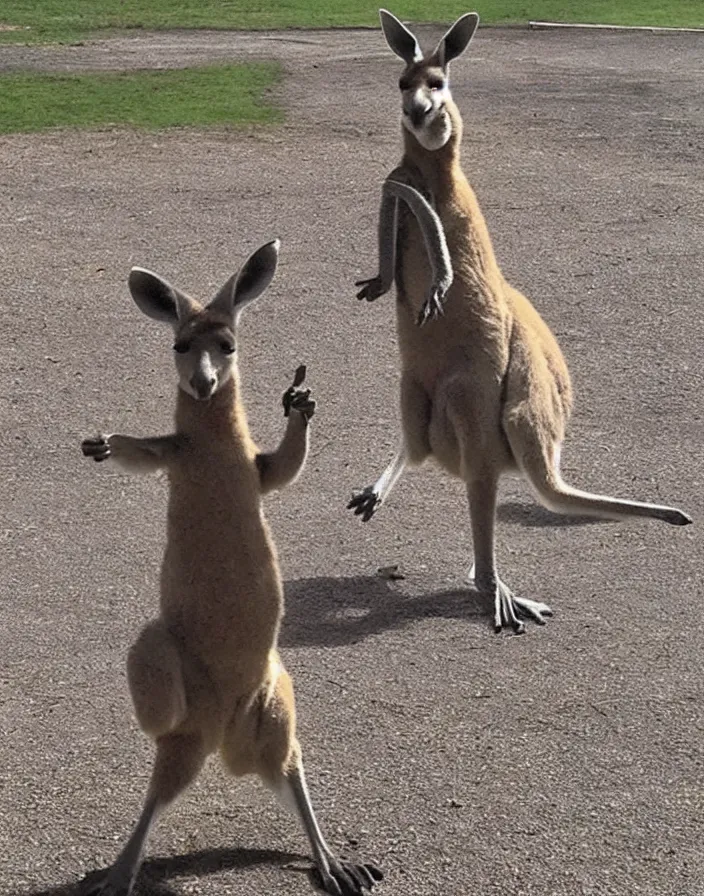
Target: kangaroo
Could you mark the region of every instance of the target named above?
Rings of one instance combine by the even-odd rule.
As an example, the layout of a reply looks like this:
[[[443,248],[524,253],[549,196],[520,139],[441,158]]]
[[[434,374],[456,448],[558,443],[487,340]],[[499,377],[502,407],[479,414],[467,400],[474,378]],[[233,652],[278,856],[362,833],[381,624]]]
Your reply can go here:
[[[236,776],[255,774],[296,812],[310,842],[315,863],[313,884],[332,896],[362,896],[384,875],[373,865],[340,862],[326,844],[313,812],[296,733],[293,686],[276,649],[283,608],[283,591],[275,547],[262,512],[261,496],[294,480],[303,469],[308,449],[308,424],[316,407],[309,390],[300,389],[306,370],[301,366],[282,400],[288,427],[277,450],[261,453],[251,438],[240,394],[236,354],[237,323],[242,309],[266,290],[277,268],[279,243],[277,239],[260,247],[204,307],[152,272],[134,267],[128,277],[131,294],[142,313],[173,326],[178,383],[174,434],[150,438],[110,435],[83,440],[82,453],[98,462],[110,458],[129,471],[167,471],[169,482],[167,541],[161,572],[160,615],[144,627],[128,654],[128,681],[138,723],[156,743],[156,755],[146,800],[136,826],[114,865],[90,892],[104,896],[130,896],[150,829],[160,812],[195,779],[207,756],[218,749],[228,770]]]
[[[479,592],[492,596],[494,630],[510,624],[517,633],[525,630],[524,618],[543,625],[552,612],[546,604],[516,596],[499,577],[495,557],[495,524],[498,483],[502,472],[516,469],[526,476],[543,505],[556,512],[605,518],[652,517],[678,526],[692,521],[680,509],[587,493],[565,483],[560,474],[560,455],[573,400],[568,368],[553,334],[527,298],[506,282],[497,263],[487,227],[475,195],[460,166],[462,119],[448,87],[449,63],[465,51],[480,21],[477,13],[466,13],[454,23],[430,54],[425,57],[415,37],[393,14],[381,9],[381,26],[390,49],[406,63],[400,78],[404,156],[385,181],[379,218],[379,275],[359,282],[358,298],[373,301],[388,291],[395,279],[397,298],[397,329],[401,366],[400,400],[403,436],[397,454],[374,484],[353,495],[348,507],[367,522],[388,496],[407,464],[419,464],[431,455],[446,471],[466,482],[475,560],[470,576]]]

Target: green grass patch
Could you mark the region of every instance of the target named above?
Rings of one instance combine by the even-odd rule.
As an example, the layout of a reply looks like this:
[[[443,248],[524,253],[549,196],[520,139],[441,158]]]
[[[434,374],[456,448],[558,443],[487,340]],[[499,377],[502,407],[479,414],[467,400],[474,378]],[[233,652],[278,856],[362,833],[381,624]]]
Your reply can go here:
[[[378,3],[366,0],[209,0],[58,0],[4,0],[0,10],[0,41],[72,41],[95,31],[132,28],[166,29],[173,28],[207,28],[233,29],[378,25]],[[704,27],[704,2],[700,0],[553,0],[437,0],[395,0],[388,3],[397,16],[405,20],[447,22],[470,9],[476,8],[484,23],[524,23],[532,19],[611,24]],[[3,24],[19,30],[2,30]]]
[[[126,73],[61,75],[38,73],[11,74],[0,77],[0,133],[31,132],[54,127],[83,128],[116,125],[148,129],[188,126],[238,125],[272,123],[282,120],[282,113],[269,102],[267,92],[280,78],[280,69],[276,64],[258,63],[172,70],[144,71]]]

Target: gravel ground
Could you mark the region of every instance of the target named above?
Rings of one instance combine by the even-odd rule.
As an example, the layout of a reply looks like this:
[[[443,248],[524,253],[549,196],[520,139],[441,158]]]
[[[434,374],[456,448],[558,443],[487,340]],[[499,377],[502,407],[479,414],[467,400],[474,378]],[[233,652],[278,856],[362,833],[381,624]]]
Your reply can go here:
[[[174,400],[169,334],[139,315],[125,288],[130,265],[145,265],[205,299],[259,243],[278,235],[284,244],[278,278],[242,324],[241,365],[251,425],[262,445],[274,445],[281,434],[280,395],[302,360],[319,403],[307,472],[294,487],[266,501],[288,589],[283,654],[296,682],[302,742],[319,819],[336,850],[380,862],[388,876],[381,892],[409,896],[703,896],[702,542],[699,525],[676,531],[653,522],[574,524],[537,509],[522,481],[505,481],[499,517],[499,569],[514,589],[554,605],[554,621],[521,637],[495,635],[465,582],[472,551],[463,488],[429,466],[408,474],[376,519],[365,527],[343,510],[350,491],[371,481],[390,457],[397,439],[397,365],[391,297],[370,306],[355,302],[353,280],[375,272],[375,225],[380,183],[399,155],[397,64],[376,30],[278,34],[150,33],[62,48],[0,46],[0,69],[86,70],[188,65],[217,59],[280,58],[287,74],[277,98],[287,111],[287,124],[270,130],[144,133],[115,129],[0,138],[0,305],[6,333],[0,359],[0,567],[3,571],[0,634],[0,892],[9,896],[79,896],[84,875],[111,862],[140,810],[152,749],[132,719],[124,672],[125,653],[139,626],[154,613],[165,510],[164,483],[86,464],[77,446],[97,429],[142,434],[167,432]],[[464,164],[481,200],[504,272],[532,297],[561,340],[573,372],[578,403],[563,464],[574,483],[616,494],[677,503],[701,521],[704,470],[702,408],[704,189],[703,37],[699,36],[483,29],[452,72],[455,97],[465,117]],[[309,893],[307,847],[294,821],[254,782],[232,782],[213,761],[190,792],[161,820],[150,843],[141,892],[158,896]],[[392,584],[374,573],[393,562],[407,577]]]

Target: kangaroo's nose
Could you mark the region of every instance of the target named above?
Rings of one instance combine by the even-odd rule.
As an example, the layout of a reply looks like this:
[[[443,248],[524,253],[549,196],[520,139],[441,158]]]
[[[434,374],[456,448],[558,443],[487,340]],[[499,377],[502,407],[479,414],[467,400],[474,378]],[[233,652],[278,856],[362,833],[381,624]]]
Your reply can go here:
[[[210,376],[194,375],[191,379],[191,385],[198,398],[202,400],[210,398],[215,390],[216,382],[216,377],[211,375]]]
[[[423,122],[425,118],[432,110],[432,104],[422,91],[418,90],[412,94],[404,97],[403,106],[403,111],[409,118],[414,127],[419,127]]]

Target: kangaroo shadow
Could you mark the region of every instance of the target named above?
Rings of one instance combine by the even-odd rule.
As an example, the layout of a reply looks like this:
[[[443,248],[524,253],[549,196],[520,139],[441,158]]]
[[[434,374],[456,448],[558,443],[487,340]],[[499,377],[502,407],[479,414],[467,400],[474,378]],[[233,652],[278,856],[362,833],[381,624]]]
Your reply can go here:
[[[384,631],[402,628],[418,620],[435,617],[469,620],[490,627],[492,602],[469,586],[415,597],[404,593],[400,583],[390,581],[380,576],[363,576],[346,578],[319,577],[287,581],[285,586],[286,598],[286,613],[281,638],[282,647],[337,646],[352,644]]]
[[[525,503],[518,501],[509,501],[501,503],[497,509],[497,519],[502,522],[518,525],[530,528],[544,528],[549,527],[564,528],[594,524],[605,524],[613,521],[587,516],[567,516],[553,512],[539,504]]]
[[[170,885],[170,879],[186,876],[203,876],[229,870],[233,870],[268,864],[284,867],[291,865],[298,866],[288,869],[302,873],[310,873],[310,860],[303,855],[273,850],[241,849],[214,849],[195,852],[178,856],[147,859],[143,862],[132,896],[179,896],[179,892]],[[77,882],[63,884],[55,887],[16,894],[16,896],[86,896],[105,874],[106,869],[99,869],[91,872]]]

